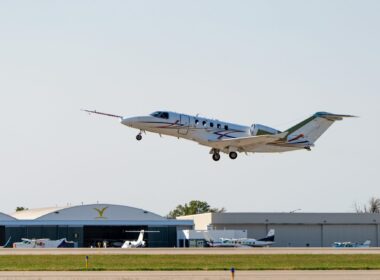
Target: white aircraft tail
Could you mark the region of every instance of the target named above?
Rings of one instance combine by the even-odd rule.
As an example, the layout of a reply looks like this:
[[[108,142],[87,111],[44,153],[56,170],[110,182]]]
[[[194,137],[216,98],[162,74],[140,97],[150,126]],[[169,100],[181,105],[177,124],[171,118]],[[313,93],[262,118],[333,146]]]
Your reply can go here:
[[[335,121],[339,121],[347,117],[356,117],[351,115],[345,115],[335,114],[324,112],[317,112],[312,116],[296,125],[286,130],[287,134],[287,142],[291,144],[299,144],[303,143],[306,145],[313,145],[316,141]]]
[[[371,241],[370,240],[366,240],[363,244],[363,247],[370,247]]]
[[[5,248],[10,244],[11,240],[12,237],[10,236],[6,243],[2,246],[0,246],[0,248]]]
[[[270,237],[275,235],[275,230],[274,229],[270,229],[268,232],[267,236],[265,237]]]
[[[141,230],[137,240],[137,244],[139,244],[143,242],[144,230]]]

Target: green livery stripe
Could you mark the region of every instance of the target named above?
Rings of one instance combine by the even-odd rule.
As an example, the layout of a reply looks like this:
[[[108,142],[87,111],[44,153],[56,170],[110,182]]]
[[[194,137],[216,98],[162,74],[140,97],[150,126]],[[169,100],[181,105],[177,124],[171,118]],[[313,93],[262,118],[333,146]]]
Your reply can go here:
[[[296,131],[307,124],[308,123],[314,120],[315,118],[316,120],[316,116],[314,115],[312,116],[298,124],[297,124],[294,126],[285,131],[286,132],[288,132],[288,136],[289,135],[294,132]]]

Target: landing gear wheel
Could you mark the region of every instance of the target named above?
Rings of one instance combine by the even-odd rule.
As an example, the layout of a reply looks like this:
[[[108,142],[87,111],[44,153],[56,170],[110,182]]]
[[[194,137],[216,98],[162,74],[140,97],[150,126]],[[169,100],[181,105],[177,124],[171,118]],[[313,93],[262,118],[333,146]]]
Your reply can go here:
[[[220,154],[219,153],[215,153],[212,155],[212,159],[215,161],[219,161],[220,159]]]
[[[237,158],[238,154],[235,152],[231,152],[230,151],[229,156],[232,160],[235,160]]]
[[[136,137],[137,142],[138,141],[141,141],[142,139],[142,135],[140,134],[139,133]]]

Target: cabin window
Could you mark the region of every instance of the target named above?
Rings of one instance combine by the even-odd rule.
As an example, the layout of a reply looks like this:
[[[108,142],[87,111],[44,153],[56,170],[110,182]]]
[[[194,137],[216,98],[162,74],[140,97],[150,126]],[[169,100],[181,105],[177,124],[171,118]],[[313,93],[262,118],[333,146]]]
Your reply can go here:
[[[204,126],[206,126],[207,122],[205,121],[203,121],[202,124]]]
[[[225,125],[224,128],[226,130],[230,129],[229,128],[228,125]]]
[[[210,124],[210,127],[214,127],[214,125],[212,121]]]
[[[198,125],[199,121],[198,119],[195,119],[195,124]]]
[[[221,124],[217,124],[217,128],[220,129],[221,128]]]

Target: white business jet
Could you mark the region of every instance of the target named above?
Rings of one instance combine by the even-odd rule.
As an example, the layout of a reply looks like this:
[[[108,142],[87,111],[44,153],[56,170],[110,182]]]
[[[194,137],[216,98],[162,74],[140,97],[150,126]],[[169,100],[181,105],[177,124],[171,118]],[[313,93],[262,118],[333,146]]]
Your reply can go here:
[[[159,231],[151,231],[141,230],[139,231],[126,231],[129,232],[138,232],[139,234],[138,239],[136,240],[126,240],[121,247],[122,248],[141,248],[146,246],[146,242],[143,240],[144,236],[144,233],[159,233]]]
[[[83,110],[87,112],[117,118],[118,118],[122,124],[140,130],[136,138],[139,142],[142,138],[142,133],[147,131],[163,135],[167,135],[194,141],[200,144],[211,148],[210,152],[214,161],[219,161],[221,152],[228,154],[231,159],[237,159],[238,153],[268,153],[283,152],[306,149],[310,151],[317,139],[335,122],[347,117],[355,117],[350,115],[335,114],[324,112],[318,112],[307,119],[292,127],[283,132],[273,128],[259,124],[254,124],[250,126],[245,126],[207,118],[166,111],[157,111],[147,116],[129,117],[99,112],[95,110]]]
[[[145,241],[143,239],[144,234],[144,230],[141,230],[139,233],[138,239],[136,240],[126,240],[123,244],[121,248],[136,248],[145,247]]]

